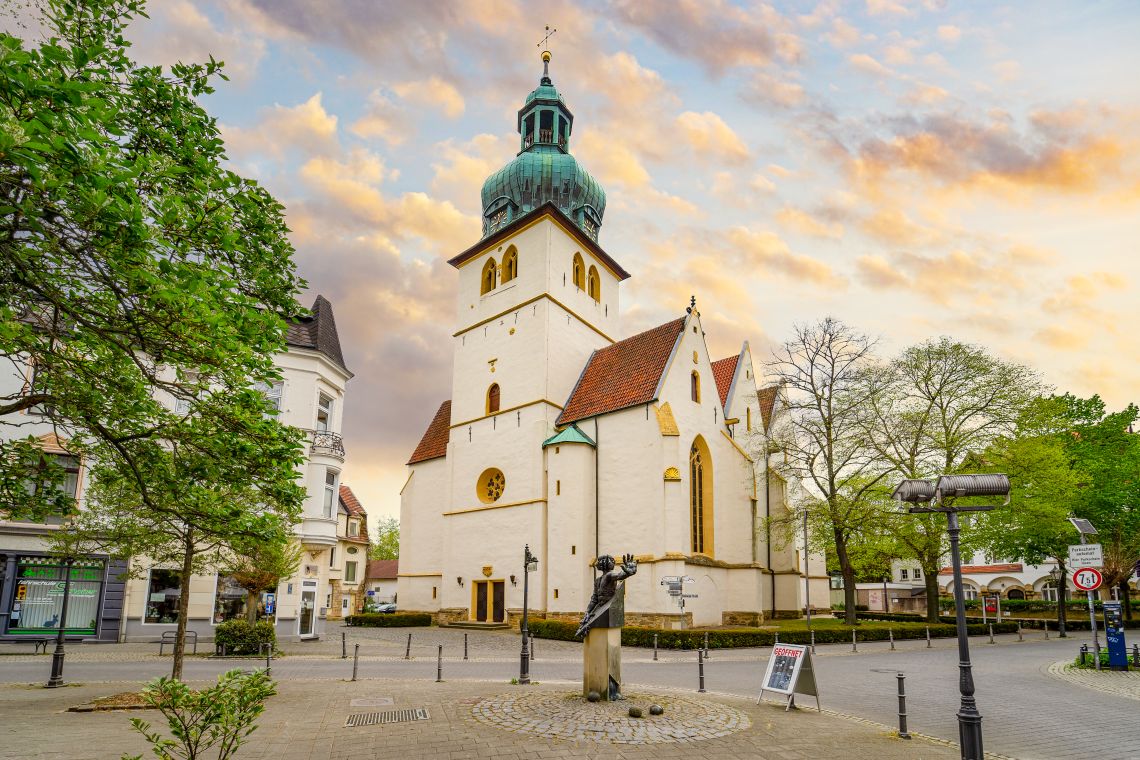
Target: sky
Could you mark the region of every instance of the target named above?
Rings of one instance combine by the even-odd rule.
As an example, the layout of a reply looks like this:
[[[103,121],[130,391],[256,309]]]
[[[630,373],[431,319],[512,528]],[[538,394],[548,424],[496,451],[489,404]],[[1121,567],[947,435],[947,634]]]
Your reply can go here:
[[[1101,395],[1113,409],[1138,400],[1140,284],[1140,6],[1132,2],[957,3],[950,0],[858,0],[767,4],[721,0],[570,2],[507,0],[375,2],[371,0],[156,0],[130,30],[136,59],[149,64],[222,59],[229,77],[203,104],[219,121],[234,169],[261,182],[284,204],[308,305],[318,292],[331,300],[350,370],[343,431],[348,454],[343,476],[373,518],[397,515],[407,459],[450,387],[457,273],[445,261],[480,239],[479,188],[519,148],[514,115],[541,75],[539,39],[553,27],[551,76],[575,116],[570,152],[603,184],[609,198],[599,242],[633,277],[622,284],[623,338],[678,316],[696,294],[713,358],[735,354],[747,339],[759,364],[798,325],[831,315],[878,339],[883,358],[929,338],[947,334],[1033,368],[1056,391]]]

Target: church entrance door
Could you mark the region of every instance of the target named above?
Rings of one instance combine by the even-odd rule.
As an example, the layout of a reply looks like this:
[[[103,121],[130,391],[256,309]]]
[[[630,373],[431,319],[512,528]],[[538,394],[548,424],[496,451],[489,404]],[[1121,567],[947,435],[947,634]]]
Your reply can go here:
[[[505,619],[505,582],[496,580],[493,584],[493,622],[503,622]]]
[[[481,622],[486,622],[487,618],[487,582],[476,582],[476,599],[475,620]]]
[[[504,622],[506,618],[505,609],[505,581],[474,581],[474,600],[472,620],[479,622]]]

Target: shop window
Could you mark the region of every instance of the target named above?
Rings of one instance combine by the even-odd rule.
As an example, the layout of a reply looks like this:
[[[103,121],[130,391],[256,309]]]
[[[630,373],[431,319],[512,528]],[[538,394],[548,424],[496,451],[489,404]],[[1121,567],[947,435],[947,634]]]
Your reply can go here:
[[[144,619],[144,623],[170,624],[177,623],[179,600],[181,593],[181,580],[179,571],[167,569],[151,569],[149,578],[148,587],[146,613]]]
[[[217,578],[213,620],[214,624],[236,619],[246,619],[248,615],[248,596],[246,590],[238,584],[232,576],[218,574]]]
[[[357,562],[353,561],[349,561],[345,563],[344,581],[347,583],[355,583],[357,579]]]
[[[8,633],[24,634],[60,630],[65,585],[68,593],[68,605],[67,620],[63,623],[68,633],[94,635],[104,579],[104,563],[99,560],[80,560],[70,568],[70,584],[65,584],[66,566],[55,559],[35,556],[24,556],[17,559],[15,594],[10,612]]]

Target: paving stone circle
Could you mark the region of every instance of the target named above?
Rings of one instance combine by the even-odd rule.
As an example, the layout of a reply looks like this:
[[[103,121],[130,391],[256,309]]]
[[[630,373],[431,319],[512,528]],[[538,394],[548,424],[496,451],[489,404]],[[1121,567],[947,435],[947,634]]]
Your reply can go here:
[[[477,721],[514,732],[555,739],[580,740],[621,744],[647,744],[697,741],[721,737],[749,728],[752,722],[744,712],[717,702],[667,694],[627,693],[623,701],[590,703],[580,693],[561,691],[519,691],[483,698],[472,707],[472,716]],[[648,715],[648,707],[653,704],[663,705],[666,714],[658,716]],[[631,718],[628,713],[632,706],[640,707],[647,713],[645,718]]]

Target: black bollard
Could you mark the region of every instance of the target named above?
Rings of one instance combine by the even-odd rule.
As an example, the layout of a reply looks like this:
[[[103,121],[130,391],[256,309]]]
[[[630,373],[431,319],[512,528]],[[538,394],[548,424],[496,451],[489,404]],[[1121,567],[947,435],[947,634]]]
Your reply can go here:
[[[995,644],[993,630],[993,625],[989,624],[988,628],[989,636],[989,644]]]
[[[911,737],[908,732],[907,727],[907,720],[905,686],[905,675],[902,671],[897,674],[898,686],[898,699],[899,705],[898,709],[899,723],[899,737],[903,739],[910,739]]]
[[[658,661],[658,634],[655,633],[653,636],[653,661]]]
[[[468,634],[464,632],[464,652],[463,659],[468,661]]]
[[[1140,645],[1134,642],[1133,646],[1132,657],[1132,663],[1133,667],[1140,668]]]
[[[704,655],[707,660],[709,657],[709,633],[706,631],[704,634]]]
[[[1018,626],[1017,630],[1018,636],[1018,641],[1021,642],[1023,641],[1023,634],[1021,624],[1019,620],[1017,624]]]
[[[358,664],[359,648],[359,644],[354,644],[353,669],[351,681],[357,681]]]
[[[346,640],[346,632],[342,632],[342,659],[347,659]]]
[[[534,637],[533,633],[529,633],[529,658],[532,663],[535,659],[534,644]]]
[[[893,634],[893,628],[889,630],[890,651],[894,651],[896,649]]]
[[[1049,631],[1048,620],[1043,620],[1044,624],[1045,638],[1047,641],[1049,638]]]
[[[704,662],[703,651],[698,648],[698,666],[699,684],[698,693],[706,693],[705,685]]]
[[[436,682],[439,683],[443,681],[442,676],[442,644],[438,645],[437,664],[437,677]]]
[[[270,644],[266,651],[266,672],[265,670],[267,676],[271,675],[272,644]]]
[[[932,643],[930,630],[929,626],[926,626],[926,636],[927,648],[932,648]]]
[[[412,638],[412,634],[408,632],[407,639],[406,650],[405,655],[405,659],[408,660],[410,659],[410,650]]]
[[[856,631],[852,629],[852,652],[857,652],[856,635]]]
[[[816,649],[814,629],[810,633],[810,645],[812,654],[816,654]]]
[[[1081,644],[1079,650],[1079,660],[1081,667],[1085,664],[1086,657],[1088,653],[1088,648],[1087,644]]]

